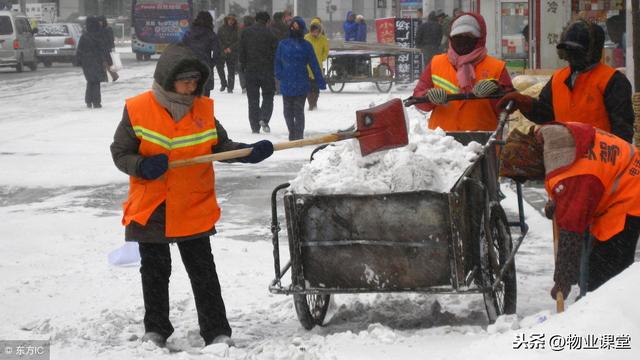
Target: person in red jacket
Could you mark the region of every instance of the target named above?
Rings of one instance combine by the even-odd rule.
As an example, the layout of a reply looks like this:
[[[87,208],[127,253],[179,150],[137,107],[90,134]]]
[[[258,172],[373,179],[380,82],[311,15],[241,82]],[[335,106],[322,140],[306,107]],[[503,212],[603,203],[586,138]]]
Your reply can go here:
[[[472,131],[477,130],[490,131],[495,130],[497,123],[497,112],[495,108],[497,101],[487,100],[462,100],[447,102],[447,94],[473,93],[479,96],[490,95],[485,91],[487,87],[493,90],[489,93],[499,90],[505,92],[513,91],[513,86],[504,62],[488,55],[485,44],[486,40],[486,25],[482,16],[474,13],[463,13],[451,22],[451,30],[449,36],[449,47],[447,53],[434,56],[421,75],[420,79],[413,93],[413,97],[422,97],[426,95],[430,102],[415,105],[418,109],[428,112],[432,112],[427,126],[431,129],[439,127],[446,131]]]
[[[605,131],[610,132],[631,143],[634,132],[634,115],[631,97],[632,89],[629,80],[621,73],[615,69],[600,62],[605,40],[605,32],[599,25],[580,20],[570,24],[561,36],[561,41],[557,46],[559,57],[567,61],[569,65],[556,71],[541,91],[538,99],[515,92],[508,94],[501,99],[497,106],[504,107],[510,100],[515,102],[514,112],[518,108],[526,118],[538,124],[554,121],[563,122],[581,122],[590,124]]]
[[[554,276],[555,284],[550,293],[554,299],[558,290],[567,298],[573,284],[581,277],[581,292],[593,291],[633,263],[640,229],[640,157],[633,145],[618,137],[587,124],[570,122],[565,123],[552,123],[542,126],[536,131],[533,126],[525,133],[516,129],[510,134],[501,153],[500,175],[512,178],[518,181],[544,179],[546,190],[550,199],[546,211],[548,217],[554,218],[560,231]],[[588,260],[588,269],[580,275],[580,259],[582,251]],[[585,238],[588,242],[584,250],[581,246]]]

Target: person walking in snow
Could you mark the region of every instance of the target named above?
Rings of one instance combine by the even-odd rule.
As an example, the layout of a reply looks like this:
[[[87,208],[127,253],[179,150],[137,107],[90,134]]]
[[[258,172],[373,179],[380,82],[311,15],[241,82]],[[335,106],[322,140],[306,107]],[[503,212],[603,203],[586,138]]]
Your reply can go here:
[[[566,122],[570,121],[587,123],[631,142],[634,134],[634,114],[631,95],[632,89],[630,82],[624,75],[615,69],[600,62],[605,40],[605,32],[599,25],[582,20],[578,20],[567,27],[561,36],[561,40],[557,47],[559,57],[568,61],[568,66],[556,71],[541,91],[538,99],[515,92],[508,94],[497,104],[502,107],[512,100],[516,103],[512,111],[519,110],[527,118],[536,123],[544,123],[553,121]]]
[[[98,18],[89,15],[86,20],[86,30],[82,35],[79,41],[77,51],[77,59],[82,67],[84,76],[87,82],[85,94],[85,103],[88,108],[101,108],[101,93],[100,82],[107,82],[106,66],[110,61],[108,54],[108,50],[105,44],[102,30]]]
[[[232,13],[224,18],[224,24],[220,28],[218,32],[218,36],[220,40],[222,51],[222,55],[219,62],[216,67],[221,81],[221,87],[220,91],[224,91],[226,89],[228,93],[233,93],[235,81],[235,71],[238,60],[239,31],[236,17]],[[225,63],[228,71],[228,73],[225,77]]]
[[[256,21],[253,25],[243,30],[240,37],[240,65],[245,75],[247,90],[249,117],[250,126],[253,133],[270,132],[269,124],[273,110],[273,100],[275,92],[274,57],[279,42],[267,26],[270,19],[269,13],[263,12],[258,12],[255,17]],[[262,91],[262,105],[260,105],[260,95]]]
[[[424,66],[430,64],[432,57],[440,53],[440,48],[442,36],[442,27],[437,18],[435,11],[431,11],[428,15],[427,20],[418,27],[416,35],[416,46],[422,50]]]
[[[320,89],[327,89],[312,45],[304,39],[306,27],[304,20],[296,15],[289,26],[290,37],[281,41],[278,46],[275,59],[275,76],[281,83],[281,90],[283,98],[284,117],[289,131],[289,140],[303,139],[305,125],[304,106],[307,94],[310,90],[307,66],[312,70],[316,86]]]
[[[213,69],[216,65],[222,55],[219,39],[213,28],[213,19],[211,14],[207,11],[200,11],[197,15],[190,28],[183,37],[182,42],[194,52],[200,61],[207,65],[209,68],[210,77],[207,81],[204,87],[204,95],[209,97],[211,91],[215,86],[213,74]]]
[[[430,102],[415,105],[421,111],[432,112],[428,124],[429,129],[441,128],[446,131],[494,131],[497,126],[497,100],[473,100],[447,101],[447,94],[470,93],[485,97],[496,91],[508,92],[514,89],[505,62],[488,55],[486,45],[486,27],[484,19],[481,15],[473,13],[464,13],[452,22],[448,52],[434,56],[424,69],[413,93],[414,97],[426,96]]]
[[[358,31],[359,26],[356,22],[356,16],[352,11],[348,11],[347,13],[345,22],[343,24],[344,37],[344,41],[357,41]]]
[[[326,36],[322,32],[322,27],[319,21],[315,22],[312,20],[309,33],[304,36],[304,39],[309,42],[312,46],[322,73],[324,73],[324,61],[327,60],[329,53],[329,42]],[[310,68],[308,68],[310,87],[309,93],[307,94],[307,98],[309,105],[309,110],[311,111],[316,109],[320,91]]]
[[[535,129],[532,125],[527,131],[512,130],[501,153],[500,174],[518,181],[531,180],[544,180],[550,201],[545,210],[548,218],[554,218],[560,231],[551,295],[555,300],[558,290],[567,298],[572,285],[580,281],[581,293],[594,290],[632,264],[634,259],[640,228],[640,157],[633,145],[614,135],[587,124],[573,122],[561,123],[553,122]],[[584,262],[587,268],[581,270],[580,255],[589,260]]]
[[[210,67],[202,62],[189,48],[182,44],[169,45],[162,54],[155,69],[152,89],[126,101],[122,119],[116,130],[111,148],[113,160],[118,169],[130,176],[130,187],[122,221],[125,226],[125,240],[138,242],[141,261],[140,269],[145,310],[144,320],[145,334],[142,339],[163,347],[174,330],[170,320],[169,279],[171,272],[170,244],[176,244],[189,277],[194,294],[200,332],[205,344],[220,343],[233,344],[219,282],[211,250],[210,237],[216,233],[215,225],[220,216],[214,185],[214,169],[212,163],[201,164],[169,169],[169,161],[184,159],[242,148],[253,148],[249,156],[235,160],[246,163],[257,163],[269,157],[273,151],[273,145],[267,139],[251,144],[233,142],[213,113],[213,100],[201,95],[209,77]]]

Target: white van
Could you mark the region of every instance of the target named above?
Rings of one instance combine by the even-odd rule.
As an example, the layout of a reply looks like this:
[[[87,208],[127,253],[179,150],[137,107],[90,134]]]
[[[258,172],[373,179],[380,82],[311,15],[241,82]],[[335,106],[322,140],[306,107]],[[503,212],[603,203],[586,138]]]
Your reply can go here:
[[[37,70],[37,60],[36,48],[33,34],[38,30],[32,29],[27,17],[23,14],[12,11],[0,11],[0,67],[15,67],[18,72],[22,72],[25,65],[33,71]]]

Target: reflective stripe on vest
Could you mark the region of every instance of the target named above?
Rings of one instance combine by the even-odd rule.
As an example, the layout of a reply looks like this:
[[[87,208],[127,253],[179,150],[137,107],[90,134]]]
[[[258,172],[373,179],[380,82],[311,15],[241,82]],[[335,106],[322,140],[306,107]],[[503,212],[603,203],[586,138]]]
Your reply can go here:
[[[443,106],[436,106],[432,112],[427,126],[431,129],[439,127],[446,131],[494,131],[497,125],[497,114],[490,100],[472,100],[468,101],[452,101]],[[450,63],[446,54],[441,54],[433,57],[431,63],[432,81],[435,87],[439,87],[452,94],[461,93],[457,77],[457,71]],[[475,66],[475,81],[499,79],[505,67],[505,62],[487,55],[482,61]]]
[[[596,129],[595,138],[592,148],[570,167],[562,172],[545,180],[545,186],[550,198],[554,196],[553,191],[558,183],[567,178],[583,175],[592,175],[597,177],[603,185],[605,190],[598,204],[592,221],[590,230],[594,237],[601,241],[606,241],[624,229],[626,215],[640,216],[640,159],[633,145],[609,133]]]
[[[571,74],[570,68],[566,67],[557,71],[553,74],[551,87],[553,108],[555,121],[562,122],[577,122],[589,124],[599,129],[609,132],[611,131],[609,118],[604,101],[604,93],[607,85],[612,76],[615,74],[616,70],[604,64],[598,64],[588,72],[580,74],[576,79],[573,89],[571,91],[565,82]]]
[[[215,194],[215,181],[212,163],[207,163],[167,170],[166,174],[155,180],[147,180],[131,176],[128,200],[124,204],[123,224],[127,225],[134,221],[144,226],[155,209],[164,202],[166,206],[165,227],[165,237],[180,237],[198,234],[211,230],[219,218],[220,213]],[[151,91],[127,100],[127,111],[136,136],[140,140],[139,153],[146,157],[163,153],[167,155],[170,161],[179,160],[210,154],[213,146],[217,143],[217,132],[213,115],[213,100],[203,97],[197,97],[194,101],[192,110],[176,123],[165,109],[155,99]]]

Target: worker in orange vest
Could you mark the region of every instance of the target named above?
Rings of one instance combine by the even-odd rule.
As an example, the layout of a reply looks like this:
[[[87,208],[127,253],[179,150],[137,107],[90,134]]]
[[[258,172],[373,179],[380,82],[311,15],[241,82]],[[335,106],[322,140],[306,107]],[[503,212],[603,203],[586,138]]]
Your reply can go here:
[[[632,90],[630,82],[623,74],[611,67],[600,62],[605,40],[605,32],[599,25],[580,20],[570,24],[561,36],[561,40],[557,47],[558,54],[561,59],[568,61],[569,65],[555,72],[550,80],[541,91],[538,99],[515,92],[508,94],[501,99],[497,106],[503,107],[512,99],[515,103],[513,110],[519,109],[525,117],[538,124],[554,121],[563,122],[583,122],[612,133],[631,143],[633,136],[634,115],[631,96]]]
[[[581,292],[593,291],[633,263],[640,229],[640,158],[634,146],[623,139],[587,124],[570,122],[564,123],[555,122],[540,127],[537,131],[532,126],[527,133],[515,128],[509,136],[501,154],[500,175],[512,178],[518,181],[543,179],[550,201],[545,211],[550,219],[554,216],[559,230],[559,238],[553,287],[551,294],[555,300],[557,291],[561,291],[566,299],[572,285],[581,277]],[[588,269],[581,274],[579,260],[583,251]],[[589,240],[585,249],[580,248],[586,233]]]
[[[486,25],[482,16],[474,13],[461,13],[451,24],[449,47],[447,53],[434,56],[431,61],[425,68],[413,93],[413,97],[427,97],[430,103],[415,104],[418,109],[432,113],[427,124],[430,129],[440,128],[446,131],[494,131],[497,126],[496,100],[459,100],[447,102],[447,94],[472,93],[478,96],[486,96],[499,90],[505,92],[513,91],[513,86],[504,62],[487,54],[486,41]]]
[[[194,294],[201,334],[206,345],[217,343],[232,345],[231,332],[212,255],[209,237],[216,233],[215,225],[220,215],[215,193],[213,164],[209,163],[169,169],[167,162],[236,149],[252,147],[251,153],[239,162],[257,163],[270,156],[274,150],[271,142],[264,140],[250,145],[231,141],[223,127],[214,117],[214,101],[208,97],[201,96],[210,71],[185,45],[171,45],[163,53],[156,66],[152,89],[127,100],[122,119],[115,133],[111,149],[113,160],[118,168],[130,176],[130,187],[127,201],[123,204],[124,212],[125,240],[138,242],[141,261],[140,268],[145,308],[143,341],[150,341],[161,347],[165,346],[166,340],[174,330],[169,319],[169,300],[168,287],[171,270],[170,243],[176,243],[189,276]]]

